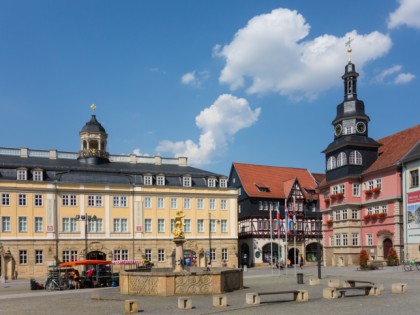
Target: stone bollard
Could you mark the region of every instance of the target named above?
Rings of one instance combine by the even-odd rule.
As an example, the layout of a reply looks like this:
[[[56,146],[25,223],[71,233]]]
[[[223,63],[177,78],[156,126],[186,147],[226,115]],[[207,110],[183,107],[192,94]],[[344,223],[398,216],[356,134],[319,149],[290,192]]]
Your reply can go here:
[[[340,280],[338,279],[329,279],[328,282],[328,287],[332,288],[339,287],[340,287]]]
[[[124,307],[124,314],[127,314],[138,313],[138,305],[137,301],[133,300],[125,300]]]
[[[328,299],[334,299],[338,298],[338,293],[336,289],[331,287],[328,287],[323,289],[323,298]]]
[[[227,305],[227,296],[225,295],[213,295],[212,302],[213,300],[213,306],[216,307],[226,307]]]
[[[320,283],[320,279],[312,278],[310,278],[309,281],[309,285],[313,286],[315,285],[319,285]]]
[[[246,304],[250,305],[260,304],[261,299],[258,293],[246,293]]]
[[[370,290],[369,292],[369,296],[379,296],[381,294],[381,290],[378,285],[374,285]]]
[[[393,283],[392,286],[392,293],[398,293],[398,294],[402,293],[406,293],[408,288],[407,284],[405,283]]]
[[[295,294],[294,299],[297,302],[307,302],[309,299],[308,291],[306,290],[297,290],[299,291]]]
[[[191,298],[187,297],[179,297],[178,300],[178,309],[192,309],[192,302]]]

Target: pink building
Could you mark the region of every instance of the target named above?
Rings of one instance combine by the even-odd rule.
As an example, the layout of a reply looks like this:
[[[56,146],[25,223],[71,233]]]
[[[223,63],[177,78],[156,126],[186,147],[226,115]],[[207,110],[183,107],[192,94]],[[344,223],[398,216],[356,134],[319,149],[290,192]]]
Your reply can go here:
[[[379,140],[374,140],[368,136],[368,126],[370,119],[366,114],[364,102],[357,98],[357,80],[358,74],[355,70],[355,66],[349,61],[345,68],[345,73],[342,77],[344,82],[344,101],[337,106],[337,114],[332,123],[334,132],[334,140],[324,151],[326,158],[326,179],[320,184],[320,207],[323,217],[324,263],[329,266],[359,265],[359,254],[362,249],[368,252],[371,260],[386,262],[390,248],[394,248],[399,256],[404,256],[404,221],[402,173],[402,160],[416,145],[420,139],[420,124]]]

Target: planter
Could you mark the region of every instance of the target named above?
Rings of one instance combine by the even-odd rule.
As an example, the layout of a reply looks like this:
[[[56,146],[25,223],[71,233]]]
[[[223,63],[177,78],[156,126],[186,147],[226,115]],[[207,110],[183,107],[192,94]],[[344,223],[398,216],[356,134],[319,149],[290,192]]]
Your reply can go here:
[[[331,227],[333,224],[333,220],[327,220],[327,222],[326,222],[329,227]]]
[[[364,216],[364,220],[368,221],[372,219],[372,215],[368,214]]]
[[[371,196],[373,193],[373,191],[371,190],[365,190],[364,192],[366,196]]]
[[[377,194],[381,192],[381,187],[376,187],[372,189],[372,193]]]
[[[380,219],[385,219],[387,217],[387,213],[379,213],[378,216]]]
[[[378,219],[378,214],[374,213],[376,214],[372,214],[371,217],[371,219],[374,220]]]

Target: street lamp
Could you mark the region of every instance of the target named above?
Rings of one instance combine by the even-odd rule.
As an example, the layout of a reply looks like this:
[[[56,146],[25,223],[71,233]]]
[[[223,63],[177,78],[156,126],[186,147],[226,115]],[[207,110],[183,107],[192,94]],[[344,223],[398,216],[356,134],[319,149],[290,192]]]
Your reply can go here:
[[[86,214],[87,215],[76,215],[75,217],[76,221],[84,221],[85,223],[85,260],[89,259],[88,258],[87,256],[88,252],[88,222],[98,221],[96,215],[91,216]]]

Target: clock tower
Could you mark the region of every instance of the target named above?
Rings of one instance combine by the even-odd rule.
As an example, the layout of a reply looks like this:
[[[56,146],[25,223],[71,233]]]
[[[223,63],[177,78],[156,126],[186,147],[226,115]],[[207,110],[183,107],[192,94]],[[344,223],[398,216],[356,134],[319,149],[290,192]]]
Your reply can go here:
[[[368,125],[370,118],[365,113],[364,101],[357,99],[357,78],[359,75],[356,71],[355,66],[351,61],[351,48],[349,48],[349,61],[345,68],[345,72],[342,78],[344,82],[344,101],[337,106],[337,113],[335,118],[332,123],[334,134],[334,140],[324,151],[326,158],[326,176],[327,182],[346,177],[357,177],[374,162],[377,158],[379,143],[372,139],[368,135]]]

